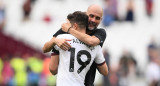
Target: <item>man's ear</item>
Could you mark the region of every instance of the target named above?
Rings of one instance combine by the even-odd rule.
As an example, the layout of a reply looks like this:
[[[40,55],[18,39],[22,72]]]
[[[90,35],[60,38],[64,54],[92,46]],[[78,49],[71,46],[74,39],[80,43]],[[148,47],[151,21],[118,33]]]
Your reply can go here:
[[[77,31],[78,27],[78,26],[75,22],[73,25],[73,29],[74,27]]]

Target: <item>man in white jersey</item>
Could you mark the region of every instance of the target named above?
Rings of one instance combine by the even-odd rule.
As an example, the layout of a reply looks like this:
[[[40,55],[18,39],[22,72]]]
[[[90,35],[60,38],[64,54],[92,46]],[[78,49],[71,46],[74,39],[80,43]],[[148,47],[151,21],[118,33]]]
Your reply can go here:
[[[108,74],[108,68],[105,62],[105,59],[103,55],[102,50],[100,45],[94,46],[89,46],[83,42],[77,39],[77,38],[70,34],[60,34],[62,35],[58,35],[57,38],[63,38],[70,39],[72,40],[67,42],[70,43],[72,47],[67,51],[62,50],[62,49],[57,46],[55,46],[55,49],[59,50],[59,65],[58,67],[58,63],[54,63],[53,58],[51,59],[51,63],[57,64],[55,65],[55,69],[57,65],[58,68],[57,79],[57,85],[55,86],[84,86],[84,81],[86,74],[90,68],[90,67],[94,60],[98,66],[98,69],[101,74],[106,75]],[[81,32],[84,33],[86,32],[86,28],[88,24],[88,16],[83,12],[77,11],[72,14],[69,14],[67,17],[70,22],[72,26],[72,28],[76,29],[76,30]],[[56,57],[55,60],[58,60]],[[51,71],[54,72],[56,71]]]

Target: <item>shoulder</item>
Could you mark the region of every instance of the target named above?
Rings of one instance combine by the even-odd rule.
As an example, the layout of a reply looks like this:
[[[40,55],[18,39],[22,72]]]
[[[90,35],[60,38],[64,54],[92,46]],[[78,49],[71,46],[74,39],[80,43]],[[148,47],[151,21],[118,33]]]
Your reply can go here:
[[[97,33],[105,33],[106,35],[106,33],[105,29],[101,28],[98,28],[94,31]]]
[[[74,36],[70,34],[61,34],[56,37],[58,38],[73,38]]]
[[[95,48],[97,48],[98,51],[103,48],[99,45],[96,45]]]
[[[98,36],[106,38],[107,34],[105,29],[101,28],[99,28],[95,29],[95,31],[93,33],[93,35],[98,35]]]

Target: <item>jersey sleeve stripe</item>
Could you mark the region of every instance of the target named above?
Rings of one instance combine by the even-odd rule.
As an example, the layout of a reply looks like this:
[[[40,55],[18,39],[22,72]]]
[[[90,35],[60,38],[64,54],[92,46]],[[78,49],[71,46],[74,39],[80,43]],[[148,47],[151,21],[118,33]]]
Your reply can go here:
[[[52,55],[50,56],[59,55],[59,54],[54,52],[50,54]]]
[[[99,64],[96,65],[99,66],[100,66],[104,64],[105,62],[106,61],[103,62]]]

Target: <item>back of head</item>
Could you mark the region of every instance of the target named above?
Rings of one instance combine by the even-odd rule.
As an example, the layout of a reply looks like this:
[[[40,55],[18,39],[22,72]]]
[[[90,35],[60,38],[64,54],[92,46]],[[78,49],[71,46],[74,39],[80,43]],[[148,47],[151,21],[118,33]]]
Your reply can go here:
[[[67,18],[70,22],[71,24],[75,23],[78,24],[79,28],[84,28],[88,27],[88,17],[85,12],[77,11],[75,11],[75,12],[68,15]]]

